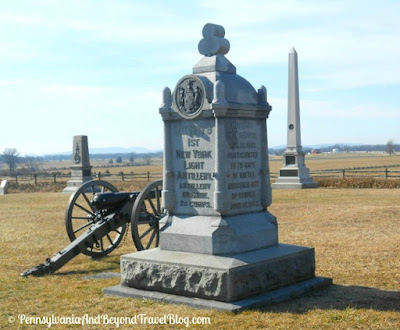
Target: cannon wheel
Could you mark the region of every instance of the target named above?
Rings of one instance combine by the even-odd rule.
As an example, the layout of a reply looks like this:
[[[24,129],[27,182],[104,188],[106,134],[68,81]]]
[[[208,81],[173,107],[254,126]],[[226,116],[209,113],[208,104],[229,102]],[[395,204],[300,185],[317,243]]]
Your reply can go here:
[[[68,236],[71,241],[73,241],[85,232],[93,224],[104,219],[104,210],[100,211],[94,210],[90,204],[90,201],[96,193],[113,192],[118,192],[117,188],[108,182],[100,180],[94,180],[83,183],[79,188],[70,198],[67,207],[65,217],[65,223]],[[95,258],[103,257],[113,251],[120,243],[124,236],[126,228],[126,223],[116,230],[111,232],[104,237],[100,239],[92,246],[80,252]]]
[[[135,245],[138,251],[156,247],[159,245],[160,232],[159,221],[164,215],[164,211],[162,207],[161,201],[162,179],[151,183],[142,190],[135,201],[131,217],[131,223],[132,237]]]

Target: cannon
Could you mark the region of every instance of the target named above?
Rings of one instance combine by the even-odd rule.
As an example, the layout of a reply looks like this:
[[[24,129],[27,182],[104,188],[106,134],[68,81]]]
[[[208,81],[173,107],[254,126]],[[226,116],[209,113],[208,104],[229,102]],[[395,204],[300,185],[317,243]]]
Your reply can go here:
[[[164,215],[161,200],[162,180],[149,183],[141,192],[119,192],[111,183],[101,180],[94,180],[86,182],[80,186],[76,192],[72,194],[68,202],[65,215],[65,223],[67,234],[71,242],[70,244],[43,263],[22,273],[21,276],[41,276],[54,273],[72,259],[81,253],[94,258],[100,258],[106,256],[120,245],[127,233],[130,223],[132,238],[137,250],[142,250],[157,247],[159,243],[160,231],[160,220]]]

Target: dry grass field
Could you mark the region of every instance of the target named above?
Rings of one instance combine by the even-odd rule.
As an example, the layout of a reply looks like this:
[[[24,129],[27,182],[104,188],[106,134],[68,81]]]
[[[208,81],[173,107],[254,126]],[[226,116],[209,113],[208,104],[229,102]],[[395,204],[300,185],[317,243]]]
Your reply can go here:
[[[400,155],[388,156],[387,154],[377,153],[323,153],[325,154],[306,155],[306,166],[312,171],[332,169],[337,169],[361,167],[383,166],[400,165]],[[282,167],[283,161],[282,156],[272,156],[270,159],[270,169],[271,173],[278,173],[280,167]]]
[[[278,219],[281,242],[315,247],[316,255],[317,275],[333,278],[334,284],[330,287],[296,299],[260,309],[234,314],[209,310],[198,310],[187,307],[137,299],[119,299],[102,296],[102,288],[119,283],[119,278],[103,279],[82,279],[85,276],[107,271],[115,272],[119,271],[119,256],[135,250],[129,235],[124,245],[105,258],[97,261],[81,255],[53,275],[40,278],[23,278],[19,276],[21,272],[38,264],[69,243],[64,226],[64,212],[68,197],[59,193],[22,193],[0,196],[0,268],[0,328],[32,328],[18,324],[18,315],[35,316],[76,316],[105,314],[122,317],[144,314],[157,317],[167,314],[173,314],[183,317],[210,317],[211,325],[197,327],[213,329],[238,329],[267,328],[298,329],[396,329],[400,328],[400,189],[327,189],[321,188],[312,190],[274,190],[271,211]],[[180,328],[175,325],[159,326],[149,325],[144,328]],[[17,322],[9,322],[16,318]]]

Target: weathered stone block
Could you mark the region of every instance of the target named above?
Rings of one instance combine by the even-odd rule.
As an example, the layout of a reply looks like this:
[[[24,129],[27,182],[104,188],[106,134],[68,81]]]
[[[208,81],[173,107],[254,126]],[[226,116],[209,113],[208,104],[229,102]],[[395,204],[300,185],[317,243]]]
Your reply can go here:
[[[203,298],[229,302],[245,298],[262,292],[266,292],[314,277],[315,271],[314,249],[310,248],[283,244],[245,253],[221,256],[172,251],[165,251],[157,249],[147,250],[121,256],[121,284],[129,287]]]

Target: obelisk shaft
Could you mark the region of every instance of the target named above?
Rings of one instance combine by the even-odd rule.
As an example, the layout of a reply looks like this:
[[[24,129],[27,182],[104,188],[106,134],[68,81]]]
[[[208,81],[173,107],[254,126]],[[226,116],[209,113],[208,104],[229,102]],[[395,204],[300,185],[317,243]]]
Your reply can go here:
[[[288,91],[288,108],[287,147],[287,151],[294,151],[301,152],[302,149],[301,144],[300,114],[299,99],[298,69],[297,53],[293,46],[289,54],[289,68]]]

